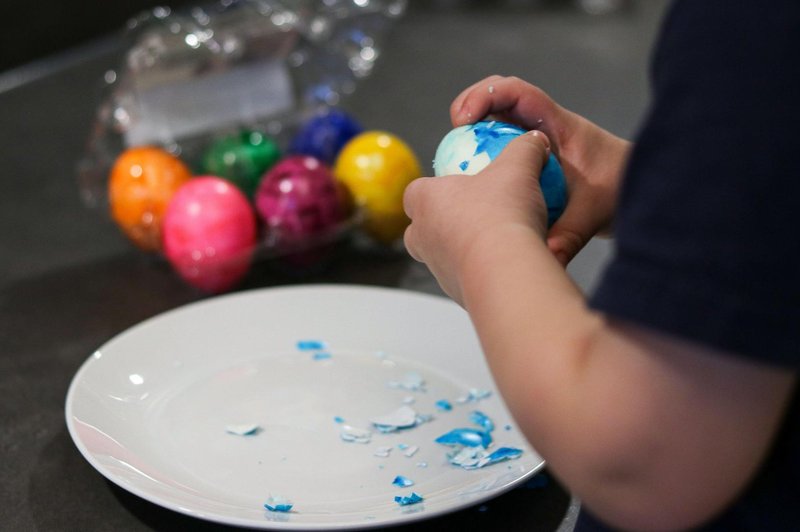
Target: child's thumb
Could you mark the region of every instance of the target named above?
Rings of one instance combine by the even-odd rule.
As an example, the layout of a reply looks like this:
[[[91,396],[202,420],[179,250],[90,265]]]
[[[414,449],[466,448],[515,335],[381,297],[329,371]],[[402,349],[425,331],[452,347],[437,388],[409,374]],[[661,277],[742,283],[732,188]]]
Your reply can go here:
[[[550,153],[550,141],[542,131],[534,130],[519,136],[510,142],[503,150],[494,161],[492,166],[495,171],[499,171],[503,175],[515,175],[534,176],[538,179]]]

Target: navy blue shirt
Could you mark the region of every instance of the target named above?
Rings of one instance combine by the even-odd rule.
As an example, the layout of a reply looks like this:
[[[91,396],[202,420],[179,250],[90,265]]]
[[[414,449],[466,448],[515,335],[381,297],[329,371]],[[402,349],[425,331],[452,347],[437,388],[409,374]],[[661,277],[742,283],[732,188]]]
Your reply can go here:
[[[800,0],[678,0],[672,5],[663,24],[652,61],[652,105],[637,139],[623,182],[616,222],[615,254],[589,303],[604,314],[763,363],[798,370],[800,361],[800,105]],[[708,528],[724,530],[800,530],[800,403],[796,393],[775,444],[759,474],[739,500]],[[584,516],[578,529],[591,520]]]

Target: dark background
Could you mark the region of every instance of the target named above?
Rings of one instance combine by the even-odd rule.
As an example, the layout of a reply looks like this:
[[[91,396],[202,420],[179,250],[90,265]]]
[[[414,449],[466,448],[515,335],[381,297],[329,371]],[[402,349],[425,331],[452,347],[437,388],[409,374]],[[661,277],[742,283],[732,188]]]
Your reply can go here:
[[[0,72],[60,52],[121,30],[128,19],[140,12],[158,5],[169,5],[173,7],[189,4],[189,0],[171,0],[167,2],[155,0],[100,0],[73,0],[65,2],[58,0],[31,1],[5,0],[0,3],[3,7],[0,25]]]
[[[25,1],[15,0],[1,0],[0,37],[0,72],[80,46],[92,40],[114,35],[122,30],[127,20],[141,12],[157,6],[168,6],[176,10],[186,6],[204,4],[203,0],[71,0],[67,2],[61,0]],[[501,2],[486,0],[412,0],[409,6],[442,9],[457,7],[492,8],[501,4],[507,8],[550,7],[577,6],[581,4],[581,0],[506,0]],[[613,3],[627,3],[621,0],[609,0]]]

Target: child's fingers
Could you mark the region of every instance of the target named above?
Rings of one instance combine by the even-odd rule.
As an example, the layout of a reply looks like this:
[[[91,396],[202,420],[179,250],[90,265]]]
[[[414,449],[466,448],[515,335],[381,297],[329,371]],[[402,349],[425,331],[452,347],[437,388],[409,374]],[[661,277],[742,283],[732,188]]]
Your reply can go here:
[[[486,115],[478,116],[473,116],[470,114],[461,112],[465,101],[474,91],[478,90],[488,84],[503,79],[498,75],[492,75],[473,84],[462,91],[452,102],[450,108],[451,121],[454,126],[458,126],[474,122],[479,120]]]
[[[566,267],[569,263],[588,242],[591,236],[575,231],[569,229],[568,226],[563,225],[557,228],[553,227],[547,237],[547,246],[562,266]]]
[[[550,229],[547,236],[547,243],[548,247],[562,265],[566,266],[587,244],[603,227],[608,222],[597,216],[598,212],[605,212],[603,208],[598,208],[599,199],[596,195],[584,189],[577,188],[572,190],[565,210],[559,218]]]
[[[414,210],[417,203],[420,192],[419,190],[425,183],[424,178],[418,178],[409,183],[404,190],[403,199],[403,205],[404,211],[407,217],[413,220],[414,218]]]
[[[554,102],[542,91],[533,85],[515,77],[491,76],[473,85],[461,93],[451,105],[451,120],[454,126],[472,123],[490,115],[498,115],[505,119],[529,130],[538,129],[552,118],[556,109]]]
[[[411,219],[411,223],[406,229],[404,233],[404,244],[407,251],[412,258],[419,262],[423,262],[422,258],[418,250],[418,246],[416,232],[416,227],[414,224],[414,213],[421,193],[420,189],[425,185],[424,178],[420,178],[409,183],[405,189],[403,199],[403,205],[406,215]]]

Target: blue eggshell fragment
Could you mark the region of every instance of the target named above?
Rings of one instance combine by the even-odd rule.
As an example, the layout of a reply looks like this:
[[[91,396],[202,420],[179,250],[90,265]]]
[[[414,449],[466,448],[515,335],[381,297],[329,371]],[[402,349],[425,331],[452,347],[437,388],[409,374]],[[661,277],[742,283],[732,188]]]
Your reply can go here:
[[[469,428],[457,428],[436,438],[435,442],[446,445],[487,448],[492,443],[492,436],[487,432]]]
[[[448,401],[444,399],[443,399],[436,401],[435,405],[439,410],[446,411],[451,411],[453,408],[452,404]]]
[[[264,508],[272,512],[279,512],[283,513],[288,512],[293,508],[293,504],[285,498],[278,496],[270,496],[264,504]]]
[[[461,449],[447,454],[448,461],[452,464],[460,467],[464,469],[474,469],[478,467],[478,463],[480,460],[479,450],[475,448],[461,448]]]
[[[486,390],[473,388],[467,392],[467,394],[457,399],[458,402],[464,404],[462,403],[477,402],[490,397],[492,392],[490,390]]]
[[[523,451],[519,449],[510,447],[502,447],[490,452],[486,449],[493,443],[491,433],[495,427],[494,423],[490,418],[480,411],[472,411],[469,417],[472,422],[484,429],[483,431],[469,428],[455,429],[439,437],[434,441],[447,445],[453,446],[455,449],[447,454],[448,461],[453,465],[469,470],[480,468],[507,460],[519,458]]]
[[[495,463],[506,460],[513,459],[520,457],[523,451],[520,449],[508,447],[502,447],[497,449],[484,458],[481,466]]]
[[[388,458],[393,448],[388,446],[382,446],[377,448],[373,454],[373,455],[377,457]]]
[[[256,434],[261,431],[261,427],[257,424],[242,424],[240,425],[229,425],[225,427],[225,431],[230,434],[241,436],[251,436]]]
[[[463,448],[455,452],[448,454],[448,459],[451,464],[455,465],[467,470],[471,470],[485,467],[503,461],[519,458],[522,454],[522,450],[516,448],[506,447],[502,447],[490,453],[484,450],[473,448]]]
[[[346,442],[365,444],[371,442],[371,432],[367,430],[354,427],[347,425],[342,425],[340,432],[340,438]]]
[[[296,345],[299,350],[303,351],[307,351],[322,350],[326,348],[326,344],[324,342],[317,340],[299,340]]]
[[[392,482],[392,484],[401,487],[408,487],[414,485],[414,481],[406,477],[401,475],[397,475]]]
[[[402,506],[412,505],[420,502],[425,499],[420,495],[413,491],[410,495],[406,496],[395,496],[394,498],[395,502]]]
[[[418,446],[414,445],[405,449],[403,454],[407,457],[409,458],[413,456],[418,452],[419,448]]]
[[[412,428],[419,424],[430,420],[425,416],[418,415],[413,409],[405,405],[388,414],[370,419],[370,421],[377,430],[383,433],[394,432],[398,430]]]
[[[346,113],[337,109],[327,109],[314,116],[304,124],[291,140],[288,149],[289,153],[313,156],[329,165],[333,165],[337,156],[345,144],[354,137],[364,131],[362,126]]]
[[[494,424],[491,419],[480,411],[473,411],[470,415],[470,420],[475,424],[481,427],[484,431],[488,432],[492,432],[495,428]]]

